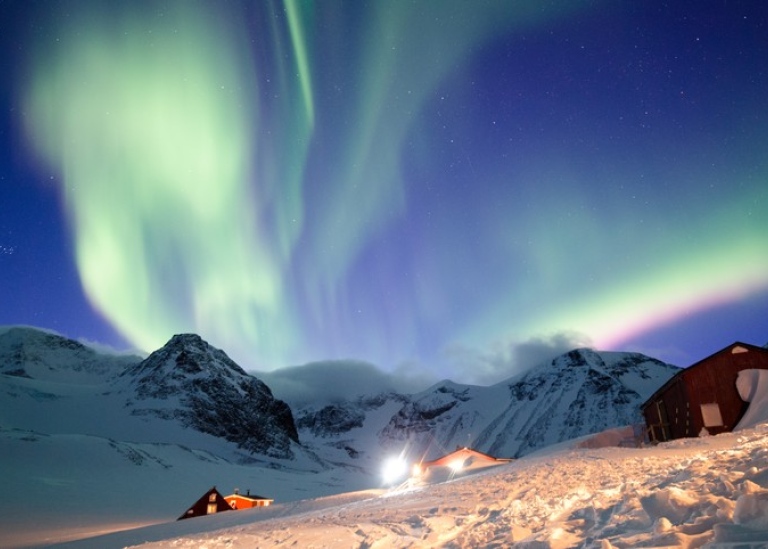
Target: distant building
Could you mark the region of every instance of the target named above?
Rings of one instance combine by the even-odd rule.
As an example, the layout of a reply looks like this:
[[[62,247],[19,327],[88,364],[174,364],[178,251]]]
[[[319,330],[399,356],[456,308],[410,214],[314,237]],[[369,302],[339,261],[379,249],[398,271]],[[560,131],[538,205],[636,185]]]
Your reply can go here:
[[[249,489],[246,494],[240,494],[237,490],[232,494],[224,497],[232,509],[239,510],[257,507],[268,506],[272,504],[275,500],[250,493]]]
[[[740,371],[748,369],[768,369],[768,349],[740,342],[736,342],[679,372],[652,395],[641,407],[645,419],[649,441],[658,442],[687,437],[694,437],[707,434],[712,435],[733,430],[749,405],[741,399],[736,386],[736,380]]]
[[[214,486],[199,499],[181,516],[177,520],[209,515],[232,510],[232,508],[226,500],[217,490]]]

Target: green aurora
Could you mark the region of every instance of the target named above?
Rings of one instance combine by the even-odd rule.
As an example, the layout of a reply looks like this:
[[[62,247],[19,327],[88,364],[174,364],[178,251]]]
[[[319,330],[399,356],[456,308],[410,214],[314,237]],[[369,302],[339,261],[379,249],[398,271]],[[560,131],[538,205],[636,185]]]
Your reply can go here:
[[[768,169],[758,153],[768,140],[767,125],[744,126],[754,137],[741,165],[706,134],[687,148],[666,122],[647,140],[639,133],[618,145],[607,136],[621,124],[612,107],[591,96],[600,85],[567,73],[579,67],[551,68],[548,54],[532,52],[552,30],[597,14],[593,2],[569,2],[567,8],[541,8],[539,2],[404,2],[316,3],[287,0],[250,5],[170,1],[139,10],[131,3],[72,3],[70,17],[56,19],[55,32],[37,44],[22,88],[29,144],[58,173],[82,286],[93,307],[132,344],[146,351],[158,348],[175,332],[198,332],[250,368],[268,368],[315,359],[356,355],[393,367],[403,360],[421,360],[453,344],[478,348],[570,331],[600,347],[614,347],[687,315],[764,293],[768,287]],[[564,83],[546,96],[525,83],[532,75],[490,60],[499,44],[532,66],[539,86],[551,72]],[[527,113],[515,101],[535,106],[553,96],[570,97],[578,124],[545,126],[553,110]],[[734,125],[753,105],[723,113]],[[477,91],[498,73],[499,90]],[[606,96],[619,103],[623,96],[608,88]],[[528,137],[509,137],[527,126]]]

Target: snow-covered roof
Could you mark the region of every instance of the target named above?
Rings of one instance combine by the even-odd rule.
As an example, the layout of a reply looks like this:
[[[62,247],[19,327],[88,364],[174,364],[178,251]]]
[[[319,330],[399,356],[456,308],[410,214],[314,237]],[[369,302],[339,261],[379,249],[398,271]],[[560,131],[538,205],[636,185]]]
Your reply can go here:
[[[511,461],[511,458],[497,458],[476,450],[466,447],[461,447],[450,453],[434,460],[420,463],[423,470],[431,467],[450,466],[458,460],[466,461],[471,460],[489,463],[501,463]]]
[[[273,501],[275,499],[253,494],[248,493],[244,494],[236,492],[235,493],[225,496],[225,499],[230,498],[239,498],[246,499],[254,501]]]

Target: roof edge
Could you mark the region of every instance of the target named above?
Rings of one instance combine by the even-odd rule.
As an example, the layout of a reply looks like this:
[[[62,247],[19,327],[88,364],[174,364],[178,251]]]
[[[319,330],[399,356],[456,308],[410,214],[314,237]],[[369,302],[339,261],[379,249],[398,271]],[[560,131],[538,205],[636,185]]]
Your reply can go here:
[[[687,367],[682,368],[658,389],[645,401],[640,406],[640,410],[643,411],[655,400],[659,394],[663,392],[683,375],[688,371],[695,368],[714,357],[729,351],[738,346],[746,348],[750,351],[755,351],[768,354],[768,348],[763,347],[739,341],[736,341],[723,348],[701,359]]]

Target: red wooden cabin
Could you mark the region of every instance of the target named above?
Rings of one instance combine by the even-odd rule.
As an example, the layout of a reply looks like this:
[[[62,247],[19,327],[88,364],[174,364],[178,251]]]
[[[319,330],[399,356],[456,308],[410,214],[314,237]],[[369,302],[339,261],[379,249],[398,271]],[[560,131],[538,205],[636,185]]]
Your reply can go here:
[[[267,506],[271,505],[274,501],[273,499],[251,494],[249,489],[246,494],[240,494],[237,490],[232,494],[224,497],[232,509],[240,510],[249,508]]]
[[[214,486],[199,499],[181,516],[176,520],[180,520],[232,510],[230,505]]]

